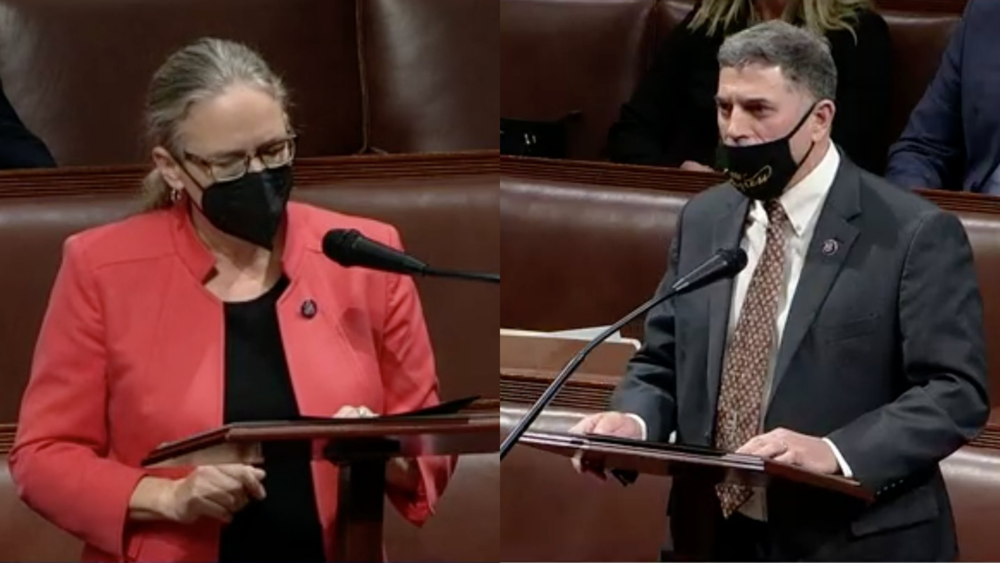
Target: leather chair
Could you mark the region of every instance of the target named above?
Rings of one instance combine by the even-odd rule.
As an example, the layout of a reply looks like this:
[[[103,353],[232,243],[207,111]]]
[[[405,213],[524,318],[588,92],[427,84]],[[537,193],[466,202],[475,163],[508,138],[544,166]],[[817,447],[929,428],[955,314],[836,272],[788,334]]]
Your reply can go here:
[[[964,447],[942,462],[941,466],[953,506],[960,551],[959,557],[960,561],[991,561],[1000,559],[1000,544],[997,540],[995,528],[991,525],[991,518],[983,516],[1000,505],[1000,490],[997,480],[1000,475],[1000,455],[997,450],[977,447]]]
[[[502,292],[518,297],[502,300],[501,327],[535,330],[554,330],[611,324],[651,296],[663,275],[678,213],[687,199],[687,194],[510,178],[501,180],[500,213],[503,229],[502,261],[505,272]]]
[[[597,2],[589,0],[502,0],[500,4],[500,102],[500,117],[536,121],[557,121],[576,111],[581,115],[568,123],[567,158],[594,159],[600,156],[606,141],[607,130],[617,117],[619,104],[630,96],[645,67],[653,31],[649,18],[655,3],[651,0],[616,0]]]
[[[87,165],[141,162],[149,159],[143,140],[142,113],[146,89],[155,69],[175,50],[200,36],[214,36],[245,42],[256,48],[286,81],[295,104],[293,119],[300,132],[300,156],[350,154],[363,149],[362,99],[353,1],[299,0],[161,0],[138,2],[127,0],[1,0],[0,5],[0,76],[8,97],[28,127],[47,143],[59,165]]]
[[[659,556],[658,549],[669,537],[666,503],[670,488],[670,478],[643,475],[631,486],[623,488],[614,480],[603,483],[591,477],[576,474],[566,458],[519,445],[513,448],[500,469],[505,493],[502,500],[503,561],[655,561]],[[1000,545],[990,518],[983,516],[1000,505],[1000,450],[964,446],[941,463],[954,510],[961,561],[994,561],[1000,559]],[[549,408],[531,425],[533,430],[563,432],[588,413],[582,410]],[[509,404],[501,407],[501,430],[505,437],[528,410],[522,405]]]
[[[170,53],[201,36],[212,36],[245,42],[260,52],[291,89],[293,123],[299,131],[299,156],[345,155],[361,152],[447,152],[497,148],[496,12],[483,3],[464,0],[155,0],[0,0],[0,83],[27,127],[47,144],[59,165],[100,165],[145,162],[149,157],[143,138],[142,115],[146,89],[154,71]]]
[[[497,96],[497,0],[360,0],[359,5],[366,106],[370,129],[369,144],[372,150],[396,153],[417,152],[444,152],[479,149],[498,149],[496,126],[499,102]]]
[[[16,422],[19,401],[30,370],[31,354],[60,258],[60,246],[67,235],[91,226],[120,218],[136,210],[136,200],[127,194],[85,196],[57,196],[11,199],[0,198],[0,270],[17,274],[0,276],[0,318],[17,321],[0,323],[0,423]],[[385,180],[341,181],[296,190],[294,198],[348,212],[380,219],[398,226],[408,251],[436,266],[499,272],[499,231],[496,176],[471,173],[467,175]],[[428,278],[417,280],[437,360],[443,400],[475,394],[488,398],[498,397],[496,332],[499,306],[499,287]],[[496,453],[464,457],[434,517],[423,530],[414,529],[387,506],[386,549],[394,560],[497,561],[499,538],[496,526],[481,525],[498,521],[499,478]],[[5,452],[0,450],[0,560],[71,560],[79,556],[79,543],[38,517],[18,500],[7,470]]]

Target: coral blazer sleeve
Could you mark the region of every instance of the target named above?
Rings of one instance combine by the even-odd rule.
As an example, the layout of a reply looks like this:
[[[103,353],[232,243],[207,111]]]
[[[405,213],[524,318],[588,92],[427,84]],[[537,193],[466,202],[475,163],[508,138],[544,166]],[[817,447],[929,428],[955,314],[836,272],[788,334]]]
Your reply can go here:
[[[411,277],[402,275],[390,275],[387,291],[387,305],[380,360],[385,400],[384,413],[391,414],[431,406],[439,402],[435,363],[431,345],[415,283]],[[417,460],[422,474],[419,489],[411,494],[394,489],[388,489],[388,498],[402,515],[414,524],[421,525],[431,515],[439,495],[444,490],[456,463],[455,456],[428,456]],[[390,227],[389,244],[398,250],[403,248],[397,230]]]
[[[124,552],[124,532],[129,502],[133,489],[146,472],[110,459],[107,432],[107,356],[101,301],[81,248],[71,236],[64,245],[63,261],[55,282],[36,348],[31,375],[22,403],[16,440],[10,459],[10,467],[20,495],[27,504],[52,522],[107,553],[120,554]]]

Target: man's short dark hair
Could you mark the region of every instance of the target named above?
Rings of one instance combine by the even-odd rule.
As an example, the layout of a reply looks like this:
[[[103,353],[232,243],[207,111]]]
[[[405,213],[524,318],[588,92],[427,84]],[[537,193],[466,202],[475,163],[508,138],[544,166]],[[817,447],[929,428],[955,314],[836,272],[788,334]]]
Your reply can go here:
[[[717,54],[720,68],[740,68],[754,64],[768,67],[777,66],[792,84],[806,89],[817,99],[835,100],[837,85],[837,71],[828,42],[810,31],[779,20],[773,20],[758,24],[727,38]]]

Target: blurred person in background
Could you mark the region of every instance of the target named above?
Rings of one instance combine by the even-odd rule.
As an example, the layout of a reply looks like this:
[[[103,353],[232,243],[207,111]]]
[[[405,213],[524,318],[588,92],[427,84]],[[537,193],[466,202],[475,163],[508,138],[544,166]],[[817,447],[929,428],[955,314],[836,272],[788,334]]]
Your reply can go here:
[[[867,0],[701,0],[671,33],[630,100],[622,106],[619,119],[609,132],[608,151],[611,160],[621,163],[679,167],[690,170],[710,171],[718,168],[716,158],[719,142],[714,99],[718,84],[719,67],[716,56],[724,38],[762,21],[782,20],[807,29],[828,40],[837,69],[838,85],[836,94],[837,118],[831,137],[856,164],[873,173],[881,174],[887,150],[886,131],[888,122],[891,64],[891,43],[887,24]]]

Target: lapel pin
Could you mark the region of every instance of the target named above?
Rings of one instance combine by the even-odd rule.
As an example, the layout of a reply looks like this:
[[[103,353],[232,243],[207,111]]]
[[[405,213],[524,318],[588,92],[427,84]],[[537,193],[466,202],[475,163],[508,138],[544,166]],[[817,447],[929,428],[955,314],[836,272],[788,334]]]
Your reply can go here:
[[[828,256],[832,256],[838,251],[839,247],[839,242],[834,239],[828,239],[823,242],[821,250],[824,255]]]
[[[316,316],[317,312],[317,306],[314,300],[308,299],[302,303],[301,309],[301,313],[305,318],[310,319]]]

